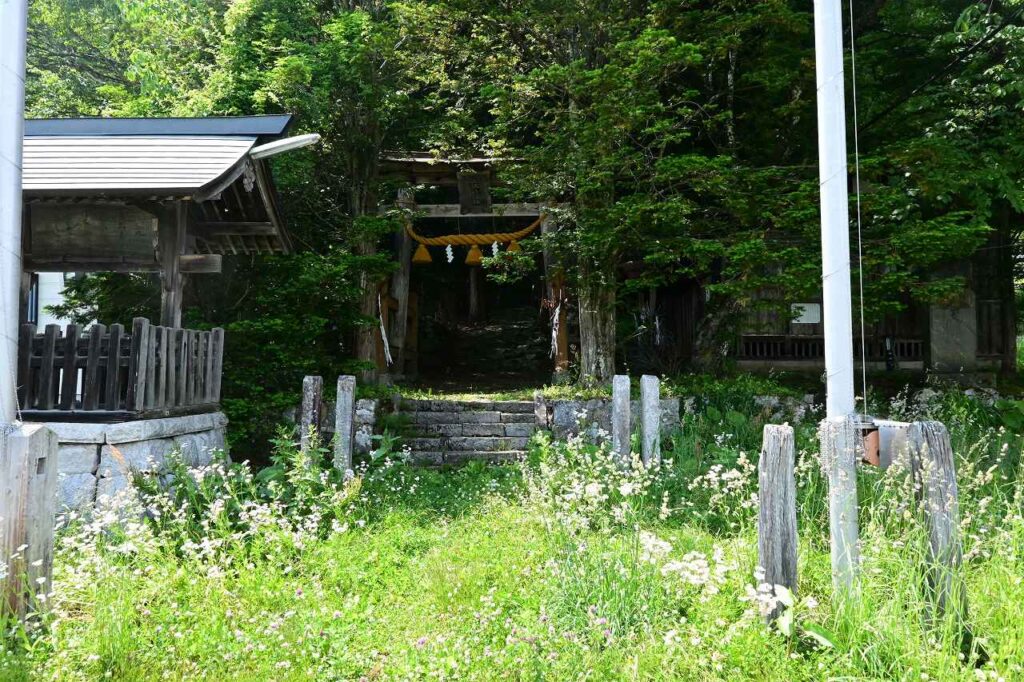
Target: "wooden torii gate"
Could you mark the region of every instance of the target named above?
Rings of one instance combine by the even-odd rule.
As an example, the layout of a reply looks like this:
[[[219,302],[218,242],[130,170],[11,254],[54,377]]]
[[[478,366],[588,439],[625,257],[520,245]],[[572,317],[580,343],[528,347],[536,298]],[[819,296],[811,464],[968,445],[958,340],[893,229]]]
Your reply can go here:
[[[396,378],[415,376],[418,370],[417,349],[419,301],[410,288],[412,267],[415,262],[429,262],[430,255],[423,259],[426,246],[437,240],[421,239],[417,249],[417,234],[413,227],[414,221],[459,218],[534,218],[541,235],[552,229],[540,203],[492,203],[491,187],[497,183],[495,164],[499,158],[438,159],[421,153],[390,153],[381,160],[382,176],[405,183],[405,187],[399,190],[395,205],[407,212],[405,222],[394,234],[394,251],[399,265],[389,280],[380,284],[382,330],[378,335],[377,365],[379,374]],[[556,374],[567,372],[569,363],[567,313],[568,294],[561,271],[549,250],[544,250],[546,293],[544,304],[550,311],[553,330],[554,370]],[[479,246],[486,246],[495,240],[509,245],[512,251],[517,249],[515,235],[505,230],[471,247],[467,264],[479,264]],[[438,189],[437,194],[456,200],[446,203],[416,203],[413,187],[426,185]],[[480,309],[480,268],[473,267],[470,272],[470,318],[476,317]]]

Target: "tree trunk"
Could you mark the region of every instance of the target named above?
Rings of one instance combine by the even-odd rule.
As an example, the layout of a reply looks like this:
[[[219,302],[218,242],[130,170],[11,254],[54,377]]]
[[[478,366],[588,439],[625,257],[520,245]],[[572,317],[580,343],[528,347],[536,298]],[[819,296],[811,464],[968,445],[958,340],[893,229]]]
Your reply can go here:
[[[367,321],[356,328],[356,357],[366,368],[360,371],[359,380],[363,383],[372,384],[378,381],[377,352],[379,333],[379,322],[378,295],[381,278],[379,273],[371,271],[362,271],[359,277],[360,297],[359,312]],[[350,191],[350,215],[354,221],[376,209],[376,198],[371,188],[372,184],[371,177],[376,173],[372,162],[368,162],[367,167],[354,166],[353,177],[363,177],[362,181],[355,183]],[[378,236],[373,234],[359,236],[354,245],[354,252],[360,256],[374,256],[377,252]]]
[[[378,375],[378,369],[376,365],[376,353],[379,325],[376,321],[379,315],[377,303],[378,289],[378,275],[364,272],[359,276],[360,296],[360,315],[374,321],[358,325],[356,332],[356,358],[366,366],[360,371],[359,378],[361,383],[368,384],[376,383]],[[373,255],[377,249],[368,247],[365,241],[358,245],[360,255]]]
[[[581,355],[581,383],[588,384],[604,383],[610,380],[615,372],[616,317],[615,313],[616,301],[616,289],[614,277],[605,274],[583,272],[579,288],[579,316]]]

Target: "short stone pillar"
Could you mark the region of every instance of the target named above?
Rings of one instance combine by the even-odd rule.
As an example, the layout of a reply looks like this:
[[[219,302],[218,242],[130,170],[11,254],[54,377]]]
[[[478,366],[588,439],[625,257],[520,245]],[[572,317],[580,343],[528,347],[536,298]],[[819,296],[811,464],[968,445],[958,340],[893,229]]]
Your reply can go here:
[[[322,405],[322,393],[323,379],[319,376],[306,376],[303,381],[301,410],[299,423],[300,433],[300,448],[302,452],[308,452],[311,442],[311,432],[315,429],[319,432],[320,424],[320,416]]]
[[[0,578],[0,614],[23,618],[29,610],[38,609],[37,596],[48,592],[51,587],[54,529],[57,500],[58,441],[54,433],[41,424],[0,424],[0,556],[6,567]]]
[[[612,453],[621,468],[629,467],[630,457],[631,420],[630,407],[630,378],[625,375],[614,375],[612,385]]]
[[[642,460],[645,467],[660,464],[661,459],[660,450],[660,426],[661,416],[660,383],[657,377],[650,375],[642,375],[640,385],[641,394],[640,403],[640,410],[642,449]]]
[[[335,407],[335,427],[333,465],[348,477],[353,473],[353,457],[355,430],[355,403],[356,377],[349,375],[338,376],[337,385],[337,393]]]

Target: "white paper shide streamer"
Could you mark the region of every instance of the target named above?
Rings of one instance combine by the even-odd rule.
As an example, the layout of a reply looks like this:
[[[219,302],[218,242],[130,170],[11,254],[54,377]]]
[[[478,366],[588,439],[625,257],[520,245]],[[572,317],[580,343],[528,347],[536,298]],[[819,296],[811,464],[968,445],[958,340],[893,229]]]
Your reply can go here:
[[[549,357],[553,358],[556,357],[558,344],[557,341],[559,331],[561,302],[560,301],[553,311],[552,316],[552,330],[550,354]]]
[[[385,327],[382,306],[381,295],[378,293],[378,304],[380,329],[386,364],[389,366],[393,364],[392,356],[390,351],[390,347]]]

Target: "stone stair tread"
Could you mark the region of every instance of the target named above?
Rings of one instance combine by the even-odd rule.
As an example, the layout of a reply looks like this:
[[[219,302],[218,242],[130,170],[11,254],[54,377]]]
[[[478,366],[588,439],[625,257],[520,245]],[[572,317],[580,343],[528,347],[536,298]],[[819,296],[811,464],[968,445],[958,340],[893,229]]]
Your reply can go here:
[[[526,457],[526,452],[521,450],[504,450],[502,451],[466,451],[452,452],[430,451],[413,451],[411,455],[412,462],[415,464],[431,466],[452,465],[462,465],[472,461],[482,461],[490,463],[506,463],[518,461]]]
[[[408,424],[418,429],[436,426],[469,424],[516,425],[536,425],[535,415],[494,413],[461,413],[465,415],[471,415],[467,418],[459,418],[447,413],[421,413],[414,416],[409,414]]]
[[[446,437],[489,437],[520,438],[532,436],[538,428],[533,423],[507,422],[467,423],[453,422],[455,423],[436,423],[415,425],[413,437],[427,438]]]
[[[523,450],[528,446],[529,437],[497,437],[475,436],[452,436],[454,437],[414,438],[408,439],[406,442],[413,452],[420,451],[494,451]]]
[[[534,403],[530,401],[461,400],[427,399],[415,399],[403,398],[400,404],[400,409],[403,413],[428,412],[462,413],[467,412],[490,412],[497,411],[502,412],[528,414],[534,412]]]

